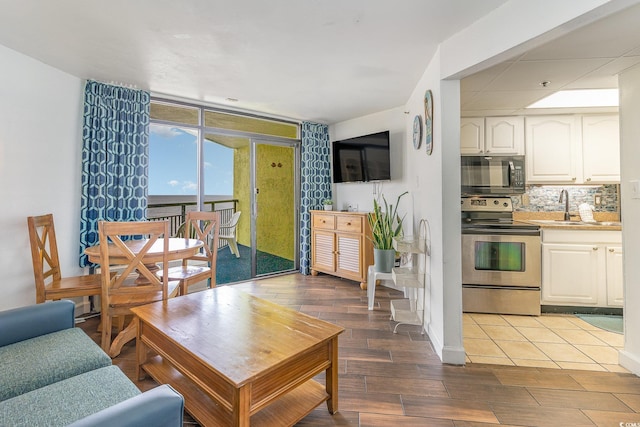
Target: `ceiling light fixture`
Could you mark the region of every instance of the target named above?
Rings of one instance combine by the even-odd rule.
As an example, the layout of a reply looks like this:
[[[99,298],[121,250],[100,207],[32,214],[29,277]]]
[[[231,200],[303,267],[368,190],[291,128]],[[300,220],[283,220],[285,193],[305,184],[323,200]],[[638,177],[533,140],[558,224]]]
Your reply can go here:
[[[582,89],[580,90],[564,90],[556,92],[526,107],[527,108],[568,108],[591,107],[618,107],[618,89]]]

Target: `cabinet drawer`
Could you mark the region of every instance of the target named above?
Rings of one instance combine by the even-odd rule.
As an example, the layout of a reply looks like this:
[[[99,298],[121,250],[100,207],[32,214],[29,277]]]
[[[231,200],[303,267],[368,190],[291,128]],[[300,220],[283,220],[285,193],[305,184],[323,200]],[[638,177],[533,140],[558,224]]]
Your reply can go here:
[[[335,215],[315,214],[313,216],[313,227],[320,229],[327,229],[331,230],[335,229]]]
[[[336,219],[337,223],[336,226],[336,230],[356,233],[361,233],[362,229],[362,221],[361,217],[349,216],[337,216]]]

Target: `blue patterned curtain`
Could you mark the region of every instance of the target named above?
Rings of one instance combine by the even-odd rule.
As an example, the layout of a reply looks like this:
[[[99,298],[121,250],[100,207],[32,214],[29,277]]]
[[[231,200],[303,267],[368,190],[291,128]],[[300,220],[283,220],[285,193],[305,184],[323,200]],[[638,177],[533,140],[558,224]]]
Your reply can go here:
[[[142,220],[146,218],[147,203],[149,118],[150,94],[144,91],[109,85],[93,81],[87,81],[85,89],[83,131],[81,219],[80,236],[80,266],[84,267],[90,264],[84,252],[85,248],[98,244],[97,220],[124,221]]]
[[[310,248],[311,244],[310,209],[322,209],[322,200],[332,198],[330,146],[328,126],[309,122],[303,122],[301,136],[302,145],[301,154],[301,201],[300,224],[300,273],[306,275],[310,274]]]

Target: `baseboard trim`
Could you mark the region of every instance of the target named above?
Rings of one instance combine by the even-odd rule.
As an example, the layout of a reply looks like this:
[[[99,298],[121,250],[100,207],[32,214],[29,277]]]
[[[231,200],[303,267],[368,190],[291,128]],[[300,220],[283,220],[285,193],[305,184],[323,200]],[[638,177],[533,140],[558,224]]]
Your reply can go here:
[[[619,350],[619,364],[630,371],[635,375],[640,376],[640,357],[625,350]]]

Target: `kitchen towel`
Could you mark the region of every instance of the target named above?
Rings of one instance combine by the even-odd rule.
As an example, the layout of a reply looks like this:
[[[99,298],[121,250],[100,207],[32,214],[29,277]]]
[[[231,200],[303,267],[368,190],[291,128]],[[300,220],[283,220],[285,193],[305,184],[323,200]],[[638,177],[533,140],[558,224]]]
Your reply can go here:
[[[595,222],[594,218],[593,217],[593,212],[594,208],[593,206],[586,203],[581,203],[578,208],[580,217],[582,222]]]

